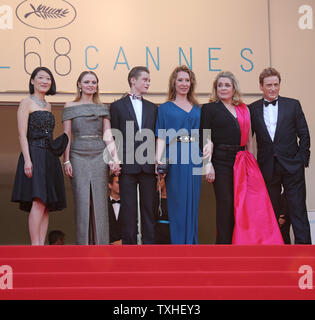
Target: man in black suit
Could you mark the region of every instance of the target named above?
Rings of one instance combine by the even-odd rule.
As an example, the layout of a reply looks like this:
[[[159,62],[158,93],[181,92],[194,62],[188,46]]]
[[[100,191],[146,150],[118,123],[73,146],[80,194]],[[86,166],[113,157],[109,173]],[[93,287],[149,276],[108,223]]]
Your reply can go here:
[[[257,160],[259,165],[267,187],[277,220],[279,222],[281,186],[283,186],[288,203],[289,215],[293,228],[296,244],[311,244],[310,227],[307,214],[306,202],[305,172],[304,167],[308,167],[310,155],[310,137],[307,123],[299,101],[294,99],[279,96],[281,77],[278,71],[273,68],[265,68],[259,76],[260,87],[264,97],[249,106],[251,112],[252,130],[256,134],[257,148]]]
[[[108,186],[110,193],[108,200],[108,210],[109,224],[110,244],[117,245],[121,244],[121,230],[120,207],[120,197],[119,182],[119,178],[110,172],[108,180]]]
[[[115,137],[117,147],[122,147],[123,159],[122,168],[119,180],[121,203],[122,244],[137,244],[137,211],[138,207],[137,192],[137,186],[139,185],[141,223],[142,244],[153,244],[155,236],[154,232],[155,226],[154,205],[154,201],[156,189],[155,164],[155,138],[154,134],[157,111],[157,106],[148,100],[143,99],[142,95],[147,93],[150,83],[150,77],[149,70],[145,67],[138,66],[132,69],[128,75],[128,81],[130,88],[130,93],[124,97],[112,103],[110,110],[111,116],[111,125],[112,129],[118,129],[122,136],[122,140],[120,144]]]

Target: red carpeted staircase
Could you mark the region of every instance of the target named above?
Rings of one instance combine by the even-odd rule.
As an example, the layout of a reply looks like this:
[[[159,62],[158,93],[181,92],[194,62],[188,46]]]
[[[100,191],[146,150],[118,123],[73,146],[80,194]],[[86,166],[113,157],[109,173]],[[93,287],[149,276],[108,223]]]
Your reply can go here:
[[[315,299],[315,285],[313,274],[315,270],[315,246],[221,246],[209,245],[187,246],[150,246],[0,246],[0,293],[0,299],[99,299],[122,300],[199,300],[222,299]],[[12,268],[12,289],[5,288],[9,275],[1,266],[8,266]]]

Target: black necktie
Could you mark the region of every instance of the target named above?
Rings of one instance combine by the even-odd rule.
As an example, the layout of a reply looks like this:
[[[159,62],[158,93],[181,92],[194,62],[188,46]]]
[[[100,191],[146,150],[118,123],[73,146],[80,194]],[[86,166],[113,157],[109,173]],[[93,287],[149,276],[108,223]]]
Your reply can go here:
[[[134,100],[138,99],[139,100],[141,101],[142,100],[142,96],[140,96],[142,95],[138,96],[134,94],[129,94],[130,97]]]
[[[275,106],[277,101],[279,100],[277,99],[274,100],[270,102],[266,100],[263,101],[265,102],[263,102],[266,107],[268,107],[271,103],[274,107]]]
[[[112,199],[109,201],[113,204],[118,203],[120,203],[120,198],[119,200]]]

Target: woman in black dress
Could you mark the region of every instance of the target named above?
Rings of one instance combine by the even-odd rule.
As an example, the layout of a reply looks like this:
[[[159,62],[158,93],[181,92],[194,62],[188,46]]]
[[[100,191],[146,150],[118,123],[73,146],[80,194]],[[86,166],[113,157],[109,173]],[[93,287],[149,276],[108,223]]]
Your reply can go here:
[[[252,137],[250,134],[246,147],[240,147],[241,135],[240,126],[237,119],[236,106],[242,104],[241,96],[238,82],[235,77],[231,72],[226,71],[218,74],[213,84],[212,95],[208,104],[203,105],[201,114],[200,131],[200,136],[203,137],[203,129],[211,130],[209,139],[203,142],[208,144],[208,161],[206,165],[206,179],[208,183],[213,183],[216,199],[216,219],[217,231],[216,244],[231,244],[232,240],[234,225],[234,197],[233,168],[237,152],[246,149],[253,153]]]
[[[44,245],[48,227],[49,217],[49,211],[61,210],[65,208],[66,204],[64,184],[62,169],[58,157],[64,150],[56,150],[56,142],[62,143],[58,146],[63,149],[67,142],[67,137],[64,133],[57,141],[52,141],[55,122],[53,114],[51,112],[51,105],[45,101],[45,95],[54,95],[56,91],[55,81],[50,70],[44,67],[38,67],[32,73],[29,84],[29,89],[30,95],[21,101],[18,109],[17,116],[19,138],[22,151],[19,158],[18,163],[12,197],[12,202],[20,202],[20,209],[29,212],[29,230],[32,245]]]

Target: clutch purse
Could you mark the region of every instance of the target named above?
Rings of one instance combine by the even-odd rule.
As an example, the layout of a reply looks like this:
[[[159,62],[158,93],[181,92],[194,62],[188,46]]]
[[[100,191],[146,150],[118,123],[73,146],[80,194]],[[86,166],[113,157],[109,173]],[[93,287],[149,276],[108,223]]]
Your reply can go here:
[[[64,153],[67,147],[69,140],[67,134],[64,133],[55,139],[49,139],[49,146],[52,153],[59,157]]]
[[[162,164],[158,164],[157,167],[157,173],[160,174],[167,174],[169,166],[169,161],[170,160],[166,159],[166,162]]]

